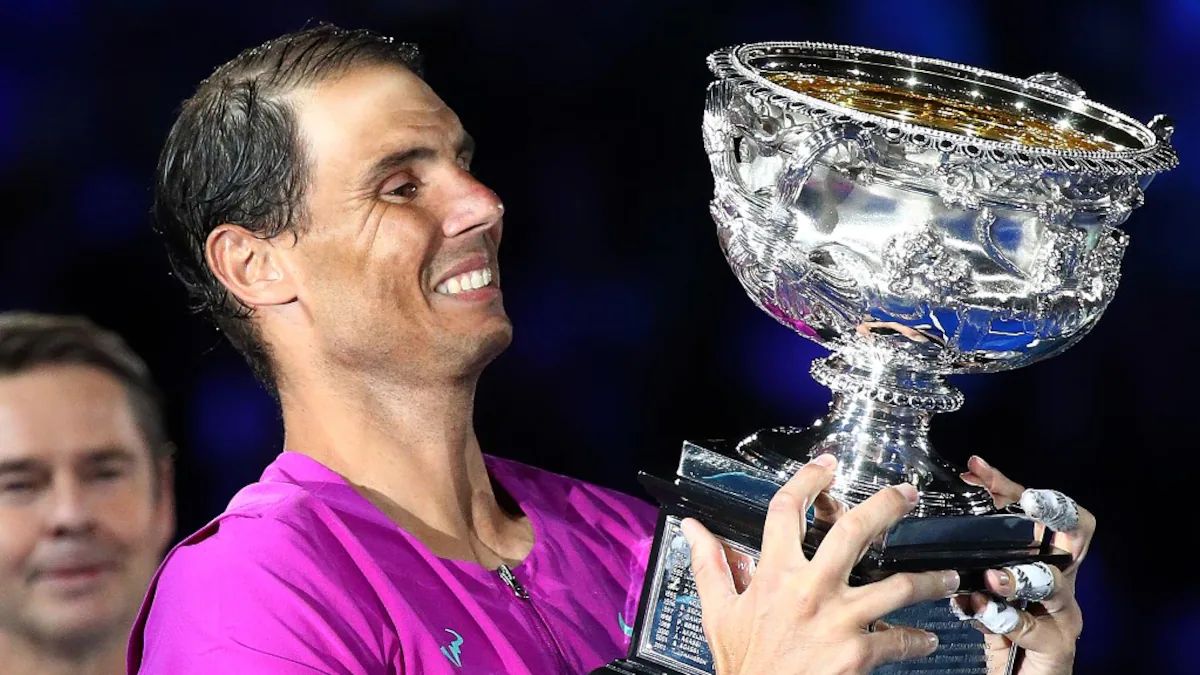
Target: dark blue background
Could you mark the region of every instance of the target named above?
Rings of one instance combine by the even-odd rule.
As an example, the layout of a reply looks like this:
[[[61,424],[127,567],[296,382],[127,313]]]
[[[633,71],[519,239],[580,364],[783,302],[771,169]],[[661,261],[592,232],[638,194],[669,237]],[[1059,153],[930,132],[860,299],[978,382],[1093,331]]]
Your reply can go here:
[[[935,438],[945,456],[959,462],[976,451],[1024,483],[1062,488],[1097,513],[1101,528],[1079,582],[1086,616],[1079,673],[1200,673],[1200,589],[1193,560],[1196,471],[1197,276],[1200,97],[1200,4],[1198,0],[1006,2],[848,0],[838,3],[611,0],[596,3],[381,1],[0,1],[0,307],[83,313],[123,333],[146,358],[169,395],[170,428],[179,445],[180,532],[193,530],[213,515],[281,449],[275,406],[207,321],[190,314],[147,222],[154,160],[177,106],[212,69],[242,49],[316,19],[372,28],[425,46],[429,80],[480,143],[476,172],[507,201],[508,215],[502,265],[516,341],[483,378],[476,415],[486,450],[636,492],[635,469],[670,470],[682,439],[744,435],[760,426],[807,422],[823,410],[828,393],[808,379],[807,364],[823,351],[774,323],[745,297],[719,252],[706,206],[712,184],[698,134],[708,52],[729,43],[762,40],[821,40],[916,52],[1021,75],[1056,69],[1080,81],[1092,97],[1144,120],[1161,111],[1176,117],[1182,168],[1157,180],[1125,228],[1132,234],[1121,291],[1094,333],[1066,355],[1024,370],[958,380],[969,396],[965,409],[937,420]]]

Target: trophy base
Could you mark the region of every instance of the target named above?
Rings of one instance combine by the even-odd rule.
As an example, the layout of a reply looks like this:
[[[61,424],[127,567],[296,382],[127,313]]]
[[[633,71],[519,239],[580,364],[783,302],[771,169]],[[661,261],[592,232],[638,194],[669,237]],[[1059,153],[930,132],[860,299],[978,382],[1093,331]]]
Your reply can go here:
[[[699,600],[690,566],[690,549],[679,526],[683,518],[695,517],[732,549],[757,560],[768,502],[781,483],[780,476],[763,471],[739,459],[727,442],[711,442],[706,447],[686,442],[677,477],[670,481],[642,473],[641,482],[662,506],[634,632],[630,656],[592,672],[631,675],[712,675],[714,667],[701,624]],[[961,591],[983,590],[985,570],[1040,560],[1064,568],[1071,560],[1069,553],[1050,547],[1048,539],[1035,539],[1035,522],[1016,511],[981,515],[914,517],[904,519],[869,549],[851,573],[850,584],[869,583],[898,572],[957,569],[962,577]],[[879,667],[875,675],[914,673],[930,675],[988,675],[983,635],[951,612],[948,599],[916,604],[883,618],[891,624],[917,627],[938,634],[940,648],[929,657]],[[803,548],[811,556],[828,530],[828,524],[815,520],[811,510]]]

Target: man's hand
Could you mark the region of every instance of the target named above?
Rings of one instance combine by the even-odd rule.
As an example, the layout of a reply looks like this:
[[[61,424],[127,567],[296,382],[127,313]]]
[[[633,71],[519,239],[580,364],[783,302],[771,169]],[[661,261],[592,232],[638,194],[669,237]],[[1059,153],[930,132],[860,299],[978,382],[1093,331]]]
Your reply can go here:
[[[883,624],[875,620],[893,611],[918,602],[948,597],[959,585],[959,575],[954,571],[896,575],[858,588],[847,585],[850,572],[872,542],[913,508],[919,495],[911,484],[885,489],[839,517],[810,561],[802,551],[806,511],[833,479],[834,458],[824,454],[801,469],[771,500],[764,527],[760,559],[750,581],[740,593],[734,581],[723,545],[697,521],[686,518],[682,528],[692,547],[692,566],[701,601],[703,624],[718,675],[778,674],[782,675],[867,673],[880,664],[929,655],[937,647],[936,635],[916,629]]]
[[[1092,514],[1059,493],[1045,490],[1026,490],[978,457],[972,457],[968,463],[969,471],[962,476],[966,481],[989,489],[999,509],[1019,501],[1028,514],[1055,531],[1052,545],[1070,552],[1074,560],[1064,572],[1046,564],[1022,565],[1007,569],[987,571],[986,585],[994,595],[1007,600],[1026,600],[1032,602],[1026,612],[981,593],[952,599],[960,613],[977,620],[976,625],[985,635],[988,651],[989,674],[1004,673],[1015,647],[1023,650],[1018,656],[1016,675],[1067,675],[1072,672],[1077,641],[1082,629],[1082,614],[1075,595],[1076,573],[1086,554],[1096,527],[1096,520]]]

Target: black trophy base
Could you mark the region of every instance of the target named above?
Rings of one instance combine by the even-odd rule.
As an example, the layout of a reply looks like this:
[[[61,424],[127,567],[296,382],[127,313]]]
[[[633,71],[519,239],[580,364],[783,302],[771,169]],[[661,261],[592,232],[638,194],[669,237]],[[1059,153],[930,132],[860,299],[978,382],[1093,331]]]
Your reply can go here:
[[[701,625],[699,599],[690,567],[690,550],[679,526],[683,518],[696,518],[730,547],[757,559],[769,498],[778,487],[777,480],[716,449],[723,443],[689,444],[685,446],[678,477],[670,481],[642,473],[641,482],[662,506],[632,639],[630,655],[592,672],[628,675],[710,675],[715,671]],[[880,543],[871,547],[851,573],[850,584],[870,583],[896,573],[954,569],[962,576],[961,592],[983,590],[985,570],[1039,561],[1065,567],[1071,561],[1070,553],[1051,547],[1048,538],[1035,539],[1035,522],[1019,513],[1004,512],[981,516],[945,516],[905,519],[892,528]],[[982,634],[952,613],[947,600],[917,604],[884,617],[890,624],[914,626],[938,634],[939,650],[930,657],[879,667],[873,675],[925,674],[988,675]],[[811,511],[803,549],[811,557],[830,526],[813,520]]]

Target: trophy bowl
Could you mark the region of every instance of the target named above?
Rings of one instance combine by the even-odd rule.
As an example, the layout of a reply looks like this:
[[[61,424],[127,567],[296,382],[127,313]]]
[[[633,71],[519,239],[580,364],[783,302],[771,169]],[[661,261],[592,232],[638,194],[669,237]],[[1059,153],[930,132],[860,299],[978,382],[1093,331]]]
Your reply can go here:
[[[931,416],[960,408],[963,395],[945,382],[945,376],[1012,369],[1058,354],[1083,338],[1098,321],[1116,291],[1127,235],[1120,229],[1155,174],[1175,167],[1171,121],[1160,115],[1145,125],[1090,100],[1076,83],[1053,72],[1020,79],[944,61],[870,49],[808,42],[774,42],[729,47],[711,54],[707,63],[717,79],[708,88],[702,131],[715,182],[711,211],[728,264],[754,302],[782,324],[833,352],[812,364],[812,377],[834,391],[829,413],[806,428],[767,428],[740,440],[685,441],[675,477],[640,476],[661,507],[629,655],[597,672],[626,675],[707,675],[714,672],[681,521],[697,517],[733,551],[755,560],[770,499],[803,463],[822,453],[840,460],[830,496],[852,507],[887,486],[908,482],[921,494],[916,508],[864,552],[848,581],[865,584],[896,572],[955,568],[963,581],[959,592],[982,590],[985,570],[1037,561],[1064,567],[1073,559],[1016,506],[998,510],[987,490],[969,484],[929,446]],[[984,636],[954,615],[945,601],[930,601],[892,612],[885,620],[937,633],[939,650],[929,657],[879,667],[873,675],[1012,672],[1017,649],[1006,664],[989,664]],[[829,526],[810,509],[803,550],[815,552]]]
[[[879,50],[810,42],[771,42],[728,47],[710,55],[708,64],[716,79],[708,89],[702,132],[715,183],[711,211],[728,264],[754,302],[782,324],[834,352],[812,364],[812,376],[834,392],[830,413],[807,428],[767,428],[741,441],[736,452],[746,461],[783,479],[816,454],[833,453],[840,461],[831,495],[852,506],[887,486],[910,481],[922,494],[915,516],[985,514],[995,511],[987,490],[963,482],[957,469],[933,453],[927,433],[931,415],[960,408],[963,395],[945,382],[945,375],[1002,371],[1054,356],[1077,342],[1096,324],[1117,288],[1127,235],[1120,229],[1154,175],[1178,163],[1169,142],[1173,124],[1162,115],[1145,124],[1088,99],[1078,84],[1054,72],[1021,79],[958,64]]]

